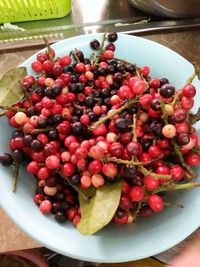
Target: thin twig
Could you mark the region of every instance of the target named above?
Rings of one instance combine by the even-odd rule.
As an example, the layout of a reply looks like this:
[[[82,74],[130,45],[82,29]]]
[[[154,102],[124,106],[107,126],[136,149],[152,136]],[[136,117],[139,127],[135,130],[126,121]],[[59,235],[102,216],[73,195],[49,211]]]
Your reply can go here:
[[[16,165],[15,166],[15,167],[13,175],[12,184],[12,188],[13,192],[15,192],[17,187],[17,183],[19,171],[20,165],[18,164]]]

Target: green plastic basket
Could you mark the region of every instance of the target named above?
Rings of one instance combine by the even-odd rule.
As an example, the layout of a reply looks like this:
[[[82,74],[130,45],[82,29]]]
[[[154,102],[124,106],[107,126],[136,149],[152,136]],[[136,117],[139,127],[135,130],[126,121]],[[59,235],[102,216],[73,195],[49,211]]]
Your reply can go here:
[[[0,0],[0,23],[13,22],[17,22],[37,20],[42,20],[47,19],[58,18],[66,16],[71,10],[71,0]]]

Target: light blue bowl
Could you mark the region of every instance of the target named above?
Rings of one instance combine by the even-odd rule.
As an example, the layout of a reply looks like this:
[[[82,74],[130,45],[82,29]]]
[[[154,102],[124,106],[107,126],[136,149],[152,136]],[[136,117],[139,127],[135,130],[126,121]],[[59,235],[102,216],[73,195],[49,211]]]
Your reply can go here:
[[[156,215],[149,219],[138,220],[136,223],[126,226],[120,226],[112,225],[92,236],[82,236],[71,223],[63,225],[59,225],[49,216],[42,215],[33,201],[33,193],[35,188],[34,179],[24,171],[21,171],[17,188],[17,192],[13,193],[11,189],[11,169],[2,167],[0,169],[0,201],[1,205],[15,223],[25,232],[44,246],[60,253],[71,257],[88,261],[99,262],[122,262],[140,259],[154,255],[172,247],[184,239],[200,226],[200,189],[196,189],[173,193],[170,197],[183,204],[184,209],[170,208],[166,208],[164,212]],[[116,56],[131,62],[135,62],[140,66],[147,65],[151,67],[151,76],[160,78],[166,77],[178,88],[184,85],[185,81],[193,73],[193,67],[187,60],[171,50],[163,46],[151,41],[142,38],[120,34],[117,43]],[[101,40],[103,34],[94,34],[75,37],[54,44],[53,47],[56,51],[57,56],[60,56],[75,48],[81,49],[87,57],[91,52],[89,45],[90,40],[96,38]],[[6,119],[1,118],[0,131],[1,140],[0,145],[0,152],[8,151],[7,142],[12,130],[8,125]],[[196,105],[194,109],[199,106],[200,98],[200,86],[196,79],[194,83],[197,87]],[[22,64],[27,67],[30,74],[32,73],[30,66],[36,55],[32,56]]]

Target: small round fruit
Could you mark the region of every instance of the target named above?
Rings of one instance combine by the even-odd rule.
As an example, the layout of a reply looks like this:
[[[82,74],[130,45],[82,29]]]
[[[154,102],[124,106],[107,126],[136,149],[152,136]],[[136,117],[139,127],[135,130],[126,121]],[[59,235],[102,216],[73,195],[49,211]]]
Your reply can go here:
[[[157,194],[153,194],[149,196],[148,203],[151,209],[155,212],[161,212],[163,209],[163,202],[162,198],[158,195]]]
[[[162,133],[165,137],[169,138],[173,138],[176,134],[176,130],[175,126],[171,124],[169,124],[165,125],[162,129]]]
[[[132,202],[140,202],[144,197],[144,191],[142,187],[140,186],[133,186],[130,191],[129,194],[130,198]]]

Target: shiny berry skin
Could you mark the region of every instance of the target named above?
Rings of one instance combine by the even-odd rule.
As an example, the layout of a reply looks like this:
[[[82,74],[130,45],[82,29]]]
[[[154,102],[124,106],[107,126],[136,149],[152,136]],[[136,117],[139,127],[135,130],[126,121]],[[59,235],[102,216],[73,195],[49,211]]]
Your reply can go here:
[[[182,180],[182,179],[184,176],[184,171],[182,167],[178,165],[173,165],[170,169],[170,171],[172,175],[172,179],[176,181],[178,181]]]
[[[38,172],[37,174],[38,178],[44,180],[48,178],[50,176],[51,172],[47,167],[41,167]]]
[[[32,75],[28,75],[23,78],[23,82],[27,83],[29,86],[33,85],[35,83],[35,79]]]
[[[129,196],[132,202],[140,202],[144,197],[144,191],[142,187],[138,186],[133,186],[130,191],[129,194]]]
[[[55,213],[54,218],[57,222],[61,224],[66,222],[67,220],[65,212],[61,210],[59,210]]]
[[[187,115],[184,111],[179,109],[179,110],[174,111],[173,115],[172,116],[173,122],[178,123],[182,123],[186,120],[187,116]]]
[[[159,184],[159,180],[154,178],[153,176],[144,176],[143,181],[143,182],[145,186],[148,190],[154,190],[158,188]]]
[[[181,98],[181,107],[186,110],[190,110],[194,105],[194,99],[192,98],[188,98],[184,96]]]
[[[103,148],[97,145],[93,146],[92,146],[89,151],[89,154],[88,155],[94,159],[98,160],[103,159],[104,155],[104,151]]]
[[[162,129],[162,134],[167,138],[173,138],[176,134],[176,128],[175,126],[171,124],[169,124],[165,125]]]
[[[37,60],[42,63],[48,59],[48,58],[47,54],[46,54],[42,52],[40,53],[38,53],[37,56]]]
[[[70,65],[71,63],[71,58],[67,55],[63,56],[60,58],[60,63],[63,67],[66,66]]]
[[[188,98],[193,98],[196,94],[196,89],[192,84],[188,84],[184,86],[182,90],[182,95]]]
[[[187,133],[178,133],[176,137],[176,138],[178,145],[179,145],[183,146],[188,144],[190,141],[190,135]]]
[[[50,201],[49,200],[45,200],[41,202],[39,207],[41,212],[44,214],[46,214],[50,213],[51,209],[52,209],[52,205]]]
[[[116,32],[112,32],[108,33],[107,37],[109,42],[115,42],[118,38],[118,36]]]
[[[150,72],[150,68],[148,66],[144,66],[140,68],[140,73],[145,77],[147,77],[148,76]]]
[[[78,73],[82,73],[85,72],[85,64],[84,64],[80,62],[81,63],[77,63],[75,67],[75,68]]]
[[[161,100],[158,98],[154,98],[151,102],[150,104],[151,108],[155,111],[157,111],[161,110]]]
[[[173,96],[175,92],[175,88],[170,84],[165,84],[161,86],[160,91],[160,95],[164,98],[169,98]]]
[[[100,48],[100,44],[98,40],[94,39],[91,41],[90,42],[91,49],[92,47],[94,50],[98,50]]]
[[[116,47],[113,43],[109,43],[105,48],[107,50],[115,51]]]
[[[104,177],[102,175],[98,174],[94,174],[94,176],[93,174],[91,178],[92,180],[92,184],[95,188],[99,188],[104,185],[105,181]]]
[[[139,80],[135,81],[135,82],[132,86],[131,88],[133,93],[136,94],[141,94],[145,91],[146,87],[146,83],[142,80]]]
[[[53,63],[49,60],[45,60],[47,61],[44,61],[42,65],[42,69],[46,72],[48,72],[52,71],[53,67]]]
[[[126,210],[130,208],[131,206],[131,202],[130,198],[126,195],[122,195],[120,200],[120,204],[119,205],[121,209]]]
[[[194,153],[190,153],[190,152],[186,154],[185,159],[186,164],[188,164],[190,166],[198,166],[200,163],[200,156]]]
[[[97,174],[101,172],[102,170],[102,165],[101,161],[97,160],[94,160],[90,162],[88,166],[88,169],[91,174]]]
[[[123,85],[119,88],[118,92],[118,96],[122,99],[126,99],[133,98],[133,94],[129,86],[125,85]]]
[[[137,156],[139,152],[139,146],[137,142],[132,142],[134,141],[130,142],[129,142],[126,147],[127,152],[129,156]]]
[[[47,157],[45,161],[45,163],[47,167],[48,168],[52,170],[58,168],[60,163],[60,162],[59,158],[55,155],[51,155]]]
[[[160,150],[159,146],[155,145],[151,145],[148,150],[148,154],[153,158],[156,158],[160,156],[161,154],[161,148]]]
[[[62,166],[61,170],[62,174],[67,177],[69,177],[73,176],[74,172],[75,172],[74,165],[71,163],[66,163]]]
[[[112,157],[121,158],[124,152],[124,147],[119,143],[113,143],[110,148],[109,150],[109,154],[110,153]]]
[[[31,161],[27,166],[27,172],[33,174],[37,174],[37,173],[39,170],[39,164],[35,161]]]
[[[188,122],[185,121],[185,122],[178,124],[175,125],[176,131],[178,133],[185,133],[189,132],[189,126]]]
[[[107,129],[105,125],[103,124],[100,125],[94,130],[91,132],[96,136],[105,135],[107,133]]]
[[[152,102],[153,98],[154,97],[150,94],[146,94],[142,95],[139,99],[140,105],[143,107],[147,106]]]
[[[124,118],[120,118],[115,121],[115,125],[116,129],[123,133],[124,132],[126,132],[128,128],[128,124],[126,120]]]
[[[117,166],[116,164],[107,162],[108,163],[106,163],[103,165],[102,170],[103,174],[112,179],[117,175]]]
[[[41,72],[43,68],[42,63],[39,61],[35,61],[33,62],[32,62],[31,66],[34,71],[37,72]]]
[[[161,212],[163,209],[163,202],[162,198],[158,195],[157,194],[153,194],[149,196],[148,203],[151,208],[154,212]]]
[[[13,163],[13,159],[11,155],[12,154],[7,153],[4,153],[0,154],[0,163],[4,166],[9,166]]]
[[[150,87],[155,88],[155,89],[160,87],[160,80],[159,80],[156,78],[151,78],[151,80],[149,82]]]
[[[86,175],[83,175],[80,180],[81,186],[83,189],[87,189],[88,188],[92,185],[92,181],[90,176]]]

